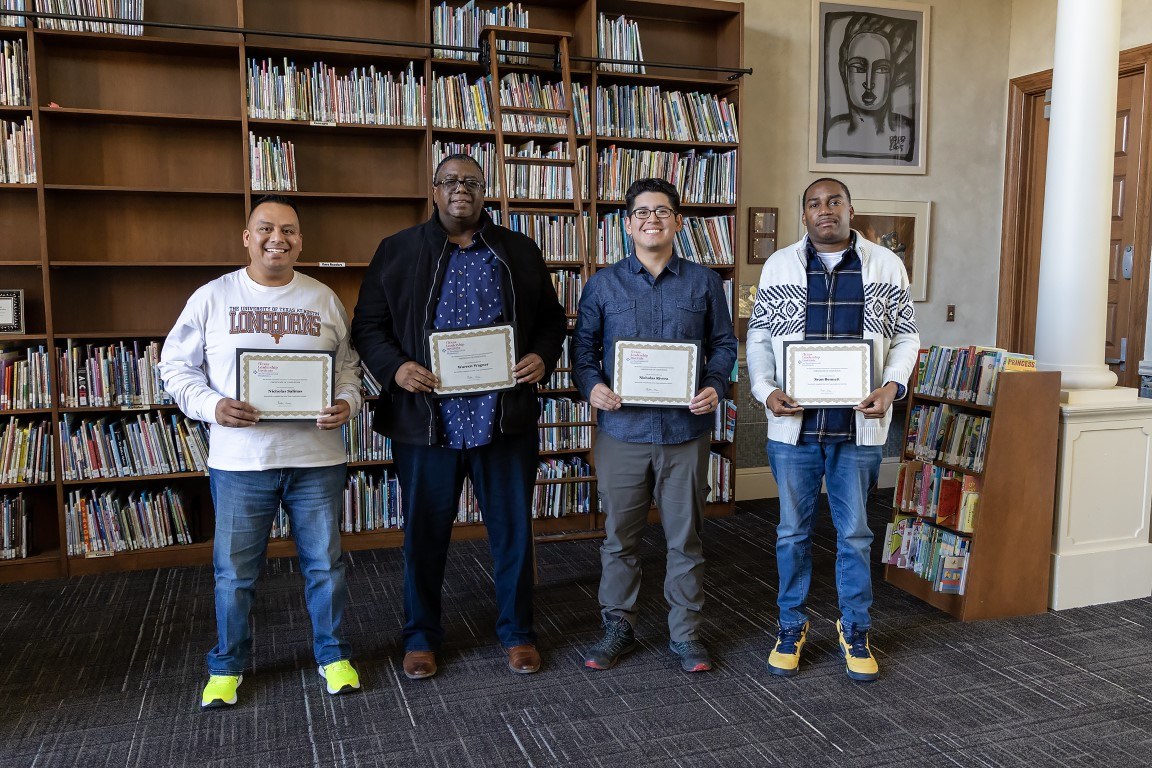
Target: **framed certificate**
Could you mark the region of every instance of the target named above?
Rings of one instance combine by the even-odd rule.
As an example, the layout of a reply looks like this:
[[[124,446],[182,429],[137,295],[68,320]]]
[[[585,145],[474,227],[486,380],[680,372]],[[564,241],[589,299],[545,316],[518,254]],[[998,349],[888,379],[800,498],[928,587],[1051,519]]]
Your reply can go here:
[[[783,346],[784,359],[782,388],[798,405],[817,407],[855,407],[873,391],[872,348],[871,342],[821,341],[784,341]]]
[[[440,385],[433,393],[438,396],[450,396],[485,393],[513,388],[517,385],[512,370],[515,365],[515,335],[512,325],[504,324],[495,326],[437,331],[428,334],[430,369],[440,380]]]
[[[0,333],[24,334],[24,316],[23,301],[24,291],[20,289],[0,289]]]
[[[651,339],[628,338],[615,341],[612,390],[622,398],[622,405],[687,407],[695,394],[701,366],[700,358],[701,346],[700,341],[678,341]]]
[[[312,421],[319,417],[323,408],[331,406],[334,399],[334,352],[306,350],[279,351],[264,349],[237,349],[237,399],[252,405],[258,410],[262,421]]]

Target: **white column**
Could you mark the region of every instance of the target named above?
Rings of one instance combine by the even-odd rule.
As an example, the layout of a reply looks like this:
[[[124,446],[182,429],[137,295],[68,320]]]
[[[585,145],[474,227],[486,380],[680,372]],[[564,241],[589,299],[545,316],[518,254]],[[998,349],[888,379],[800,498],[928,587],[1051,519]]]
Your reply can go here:
[[[1035,350],[1038,368],[1062,371],[1062,389],[1103,389],[1115,386],[1117,377],[1104,365],[1108,256],[1110,232],[1121,0],[1058,0],[1052,102],[1043,217]]]
[[[1104,363],[1108,270],[1114,154],[1121,0],[1058,0],[1052,106],[1047,164],[1035,349],[1038,368],[1062,371],[1062,400],[1057,502],[1053,535],[1051,607],[1061,609],[1152,595],[1152,545],[1149,540],[1152,493],[1152,404],[1136,400],[1137,389],[1116,387],[1116,377]]]

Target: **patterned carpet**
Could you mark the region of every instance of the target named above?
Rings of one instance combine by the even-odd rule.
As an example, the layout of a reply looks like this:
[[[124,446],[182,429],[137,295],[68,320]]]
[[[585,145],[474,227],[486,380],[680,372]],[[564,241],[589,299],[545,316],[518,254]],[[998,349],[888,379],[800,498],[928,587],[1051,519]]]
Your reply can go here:
[[[313,664],[300,578],[292,561],[272,562],[261,583],[255,612],[256,656],[233,709],[200,712],[204,653],[214,640],[211,569],[198,567],[0,586],[0,768],[207,766],[718,766],[1152,766],[1152,600],[1146,599],[1021,619],[963,624],[877,581],[873,640],[884,676],[873,684],[848,681],[836,649],[830,529],[821,530],[811,602],[813,630],[800,675],[787,680],[767,674],[765,660],[775,615],[772,505],[743,503],[739,515],[706,523],[709,563],[706,637],[718,661],[713,673],[686,675],[668,651],[662,592],[662,536],[652,527],[645,540],[640,648],[610,672],[584,670],[582,651],[597,639],[598,542],[551,543],[539,549],[538,627],[546,668],[532,676],[508,673],[494,636],[489,555],[483,542],[455,544],[450,561],[445,606],[449,640],[437,678],[409,682],[399,669],[400,552],[390,550],[350,555],[351,604],[346,618],[365,690],[338,698],[324,694]],[[876,509],[874,524],[882,531],[884,510]]]

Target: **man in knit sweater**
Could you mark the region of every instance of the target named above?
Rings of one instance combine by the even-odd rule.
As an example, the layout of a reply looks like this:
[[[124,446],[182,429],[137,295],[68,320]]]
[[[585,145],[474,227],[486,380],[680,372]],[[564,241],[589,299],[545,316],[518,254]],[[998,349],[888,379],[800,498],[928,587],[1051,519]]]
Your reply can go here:
[[[251,263],[200,287],[189,300],[165,342],[159,367],[165,388],[186,415],[211,424],[208,465],[215,515],[213,550],[217,643],[207,656],[210,679],[202,694],[202,708],[235,705],[237,689],[250,659],[252,644],[249,615],[271,528],[281,505],[287,511],[305,582],[306,605],[312,620],[314,656],[328,692],[336,695],[361,687],[341,625],[347,594],[339,526],[346,475],[345,450],[340,429],[361,406],[359,359],[349,343],[350,333],[345,311],[330,287],[293,270],[303,245],[298,217],[293,201],[278,195],[256,200],[242,237]],[[237,349],[302,350],[334,353],[334,400],[312,421],[266,421],[252,404],[237,399]]]
[[[837,531],[836,579],[840,612],[837,629],[848,676],[855,680],[875,680],[880,673],[869,643],[871,602],[870,547],[873,536],[866,521],[866,497],[877,480],[894,399],[902,398],[918,354],[919,340],[906,270],[892,251],[870,242],[851,229],[852,212],[850,190],[839,180],[824,178],[810,184],[803,197],[806,238],[773,254],[763,267],[748,333],[747,356],[752,395],[768,411],[767,455],[779,492],[781,510],[777,536],[779,631],[767,664],[773,675],[795,675],[810,625],[805,606],[811,578],[811,535],[821,483],[826,481],[832,519]],[[784,342],[803,340],[868,341],[872,346],[873,380],[881,385],[852,408],[802,408],[783,387]]]

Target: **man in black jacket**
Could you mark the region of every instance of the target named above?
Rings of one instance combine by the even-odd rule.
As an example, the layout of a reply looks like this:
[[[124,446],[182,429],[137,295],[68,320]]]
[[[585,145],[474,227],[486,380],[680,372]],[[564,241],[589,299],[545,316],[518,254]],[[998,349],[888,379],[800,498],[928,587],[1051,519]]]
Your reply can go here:
[[[375,410],[374,429],[392,439],[394,469],[399,479],[405,515],[404,672],[411,679],[429,678],[437,672],[436,653],[442,644],[441,591],[449,542],[464,478],[470,477],[487,530],[493,559],[498,615],[496,630],[513,672],[536,673],[541,663],[533,632],[531,504],[538,459],[538,404],[535,384],[551,375],[562,348],[568,324],[538,247],[530,238],[494,224],[484,210],[484,183],[482,167],[468,155],[450,155],[437,166],[433,179],[435,210],[429,221],[382,240],[362,284],[352,324],[352,337],[366,367],[384,387]],[[429,368],[428,332],[511,323],[515,337],[515,387],[492,393],[434,398],[439,381]]]

